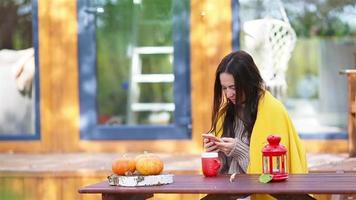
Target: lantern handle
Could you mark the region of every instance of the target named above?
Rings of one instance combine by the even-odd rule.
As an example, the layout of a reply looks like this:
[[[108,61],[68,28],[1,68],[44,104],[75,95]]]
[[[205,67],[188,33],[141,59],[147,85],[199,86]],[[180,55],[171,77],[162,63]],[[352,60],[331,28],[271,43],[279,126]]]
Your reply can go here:
[[[267,138],[267,140],[269,144],[275,146],[279,145],[280,141],[281,141],[281,137],[277,135],[269,135]]]

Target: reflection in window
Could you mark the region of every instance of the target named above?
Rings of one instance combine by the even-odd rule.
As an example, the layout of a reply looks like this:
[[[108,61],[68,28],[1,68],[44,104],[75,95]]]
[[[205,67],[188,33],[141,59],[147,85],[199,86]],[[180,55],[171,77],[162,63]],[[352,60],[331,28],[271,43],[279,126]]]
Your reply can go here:
[[[31,0],[9,0],[0,2],[0,92],[0,97],[1,101],[0,106],[0,135],[22,135],[35,134],[34,127],[34,86],[33,86],[35,70],[34,54],[32,36],[32,12]]]
[[[354,22],[356,10],[353,1],[299,1],[281,0],[277,1],[271,0],[256,0],[252,1],[240,0],[240,16],[243,28],[241,34],[241,47],[246,50],[251,41],[244,39],[251,38],[252,33],[255,44],[265,40],[263,32],[268,26],[256,27],[258,20],[265,20],[276,19],[287,23],[291,25],[297,35],[297,39],[286,69],[283,73],[287,88],[284,94],[281,98],[286,105],[296,125],[299,132],[306,133],[345,133],[347,121],[347,82],[345,77],[339,75],[339,71],[346,68],[355,68],[354,54],[356,47],[356,27]],[[258,62],[262,63],[263,56],[272,56],[260,46],[256,45],[253,51],[258,52],[254,57]],[[252,20],[256,26],[251,26],[248,30],[253,32],[246,32],[246,25],[251,24]]]
[[[97,98],[98,106],[98,122],[101,124],[121,124],[126,125],[149,124],[170,124],[174,122],[173,115],[175,109],[173,95],[173,84],[174,80],[173,67],[172,6],[172,0],[146,0],[142,1],[123,0],[119,1],[102,1],[104,12],[97,15],[96,22],[97,66],[98,94]]]

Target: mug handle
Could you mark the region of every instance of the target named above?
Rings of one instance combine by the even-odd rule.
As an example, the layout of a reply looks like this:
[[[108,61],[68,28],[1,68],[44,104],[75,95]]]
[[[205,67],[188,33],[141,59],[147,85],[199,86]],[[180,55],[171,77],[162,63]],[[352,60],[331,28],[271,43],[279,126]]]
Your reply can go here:
[[[221,164],[221,162],[219,158],[215,158],[217,159],[214,159],[214,163],[215,161],[216,165],[214,165],[214,170],[218,170],[220,168]]]

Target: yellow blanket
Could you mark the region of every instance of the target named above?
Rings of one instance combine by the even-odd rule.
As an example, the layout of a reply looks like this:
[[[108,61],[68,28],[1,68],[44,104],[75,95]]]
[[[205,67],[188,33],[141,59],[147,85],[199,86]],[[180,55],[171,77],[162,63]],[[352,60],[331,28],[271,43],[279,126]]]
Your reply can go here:
[[[266,91],[259,101],[257,116],[251,137],[249,154],[250,158],[250,162],[247,171],[250,174],[262,174],[262,154],[261,152],[263,148],[267,143],[267,136],[273,134],[281,136],[281,142],[288,150],[287,154],[288,172],[292,174],[295,173],[307,173],[307,163],[305,151],[302,145],[299,137],[283,104],[275,98],[267,91]],[[252,195],[250,198],[254,200],[259,199],[275,199],[268,195]],[[217,130],[219,130],[222,125],[222,121],[220,119],[217,125]],[[216,136],[221,137],[223,131],[219,131]]]

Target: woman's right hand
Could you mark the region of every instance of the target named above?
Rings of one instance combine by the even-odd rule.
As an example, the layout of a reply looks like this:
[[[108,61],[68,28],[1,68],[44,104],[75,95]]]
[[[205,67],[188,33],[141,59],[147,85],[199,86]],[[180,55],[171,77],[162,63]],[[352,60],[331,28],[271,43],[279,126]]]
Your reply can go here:
[[[208,152],[217,152],[220,150],[216,147],[218,146],[214,143],[216,142],[214,142],[209,139],[205,138],[203,139],[204,147],[205,151]]]

